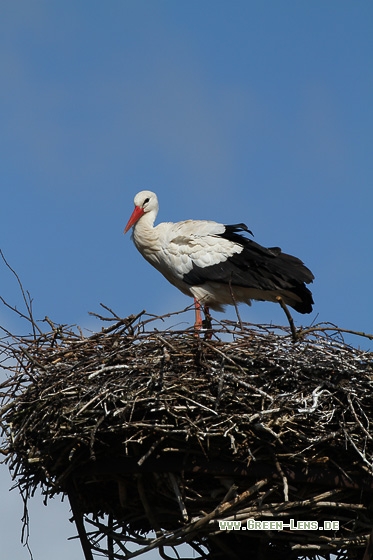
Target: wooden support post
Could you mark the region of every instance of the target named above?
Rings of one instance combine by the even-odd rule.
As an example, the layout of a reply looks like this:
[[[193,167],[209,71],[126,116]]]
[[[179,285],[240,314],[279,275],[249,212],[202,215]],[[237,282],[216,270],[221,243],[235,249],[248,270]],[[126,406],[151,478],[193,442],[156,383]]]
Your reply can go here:
[[[78,501],[76,498],[75,491],[72,484],[70,484],[69,489],[67,493],[73,515],[74,520],[77,530],[84,554],[85,560],[94,560],[91,548],[86,532],[83,519],[83,514],[79,507]]]

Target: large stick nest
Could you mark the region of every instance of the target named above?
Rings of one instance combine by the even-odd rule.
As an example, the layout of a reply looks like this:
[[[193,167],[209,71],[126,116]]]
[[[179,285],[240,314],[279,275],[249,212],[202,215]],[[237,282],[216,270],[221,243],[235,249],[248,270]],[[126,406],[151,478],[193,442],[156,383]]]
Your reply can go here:
[[[3,338],[2,348],[10,378],[2,386],[1,426],[5,434],[3,453],[23,496],[30,497],[40,486],[47,496],[68,494],[87,559],[90,551],[102,551],[111,558],[129,558],[140,553],[130,551],[132,543],[140,544],[144,550],[190,542],[201,558],[239,558],[242,546],[255,557],[259,550],[263,558],[328,558],[331,552],[345,558],[361,557],[373,524],[373,445],[371,427],[373,420],[373,354],[344,344],[340,330],[323,324],[304,331],[296,344],[286,329],[243,324],[243,329],[228,321],[214,325],[212,339],[196,338],[192,331],[158,331],[152,322],[133,317],[118,320],[98,333],[86,336],[74,329],[49,323],[48,332],[35,331],[32,336]],[[219,520],[246,522],[250,520],[279,520],[292,525],[281,530],[219,531]],[[300,530],[299,521],[339,521],[339,529]]]

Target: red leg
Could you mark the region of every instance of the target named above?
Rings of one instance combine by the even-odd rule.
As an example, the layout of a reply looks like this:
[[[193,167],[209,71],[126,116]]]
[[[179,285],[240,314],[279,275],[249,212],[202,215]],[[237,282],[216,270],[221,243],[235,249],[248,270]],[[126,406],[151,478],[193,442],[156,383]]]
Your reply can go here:
[[[197,299],[198,298],[194,298],[195,310],[195,328],[196,330],[200,330],[202,327],[201,305]]]

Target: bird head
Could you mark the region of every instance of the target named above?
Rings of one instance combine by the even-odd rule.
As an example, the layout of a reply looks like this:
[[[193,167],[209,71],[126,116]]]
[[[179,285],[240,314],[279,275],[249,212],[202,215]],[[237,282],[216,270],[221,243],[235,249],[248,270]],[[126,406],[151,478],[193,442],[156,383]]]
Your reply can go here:
[[[150,191],[140,191],[135,197],[134,200],[135,207],[125,228],[123,233],[127,233],[131,227],[135,225],[138,220],[146,213],[153,212],[155,215],[158,211],[158,200],[156,194]]]

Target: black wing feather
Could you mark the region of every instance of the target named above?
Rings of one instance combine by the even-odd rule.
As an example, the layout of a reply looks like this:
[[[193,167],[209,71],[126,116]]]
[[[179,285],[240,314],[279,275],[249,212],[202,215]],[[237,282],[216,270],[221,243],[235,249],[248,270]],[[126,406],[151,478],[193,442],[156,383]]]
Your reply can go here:
[[[301,313],[310,313],[313,301],[311,292],[305,285],[314,279],[312,272],[305,266],[301,260],[291,255],[282,252],[279,247],[266,248],[243,235],[244,232],[252,234],[245,224],[226,225],[224,233],[218,236],[243,246],[243,251],[230,257],[224,262],[206,267],[199,267],[194,264],[191,270],[182,279],[190,285],[201,285],[209,281],[217,282],[229,285],[268,291],[285,290],[301,298],[302,302],[295,302],[292,306]]]

